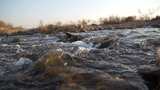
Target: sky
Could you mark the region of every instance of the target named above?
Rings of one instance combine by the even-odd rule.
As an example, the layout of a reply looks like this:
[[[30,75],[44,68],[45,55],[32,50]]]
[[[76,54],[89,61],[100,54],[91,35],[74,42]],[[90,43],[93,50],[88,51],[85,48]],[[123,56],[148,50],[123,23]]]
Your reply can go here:
[[[113,15],[123,16],[136,15],[140,15],[140,13],[138,13],[138,9],[142,11],[142,13],[148,13],[150,9],[152,12],[152,10],[156,11],[155,14],[159,14],[160,12],[160,0],[0,0],[0,20],[2,20],[8,23],[10,23],[16,26],[31,27],[33,27],[39,25],[39,22],[42,21],[47,24],[48,23],[53,23],[59,21],[64,22],[75,21],[83,19],[87,19],[96,20],[100,18],[101,17],[107,17]]]

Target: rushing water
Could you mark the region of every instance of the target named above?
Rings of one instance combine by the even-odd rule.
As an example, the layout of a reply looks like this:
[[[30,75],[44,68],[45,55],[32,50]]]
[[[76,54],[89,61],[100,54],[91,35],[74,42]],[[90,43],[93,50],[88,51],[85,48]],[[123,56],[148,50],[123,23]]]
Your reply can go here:
[[[65,34],[47,35],[43,34],[23,35],[7,36],[9,37],[1,36],[0,39],[0,71],[1,69],[0,76],[4,76],[6,72],[10,72],[16,67],[12,67],[15,62],[20,58],[22,59],[23,57],[28,58],[34,61],[38,60],[42,55],[51,50],[61,50],[75,58],[79,60],[78,64],[77,64],[79,70],[81,70],[86,73],[92,72],[94,73],[99,72],[97,73],[109,74],[114,77],[124,77],[124,79],[136,86],[142,88],[137,90],[147,90],[143,82],[143,81],[137,73],[138,68],[144,65],[151,65],[155,64],[155,49],[157,42],[160,46],[160,29],[156,28],[140,28],[136,29],[128,29],[122,30],[124,29],[114,30],[106,30],[94,31],[78,33],[70,33],[76,37],[81,37],[78,39],[70,42],[70,38],[68,39]],[[74,69],[77,69],[77,67],[73,65]],[[0,86],[3,85],[5,84],[1,83],[0,83]],[[3,83],[6,83],[5,79]],[[8,86],[6,85],[6,87],[10,87]],[[18,87],[18,85],[16,86],[14,87]]]

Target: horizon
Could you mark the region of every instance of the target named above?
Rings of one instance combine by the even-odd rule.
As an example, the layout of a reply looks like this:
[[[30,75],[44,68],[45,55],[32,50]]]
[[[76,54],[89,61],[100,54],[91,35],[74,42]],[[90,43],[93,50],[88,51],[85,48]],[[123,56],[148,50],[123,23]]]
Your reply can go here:
[[[106,17],[114,15],[115,16],[140,16],[140,13],[137,11],[140,10],[142,14],[148,14],[148,13],[153,11],[153,16],[155,15],[159,15],[160,11],[160,1],[158,0],[132,0],[123,0],[119,1],[113,0],[104,0],[98,1],[94,0],[40,0],[1,0],[0,7],[0,13],[1,11],[0,19],[15,26],[32,27],[34,27],[38,26],[40,21],[43,21],[44,23],[45,24],[58,22],[59,21],[63,23],[70,22],[72,21],[75,22],[79,20],[85,19],[86,20],[97,20],[100,18]]]

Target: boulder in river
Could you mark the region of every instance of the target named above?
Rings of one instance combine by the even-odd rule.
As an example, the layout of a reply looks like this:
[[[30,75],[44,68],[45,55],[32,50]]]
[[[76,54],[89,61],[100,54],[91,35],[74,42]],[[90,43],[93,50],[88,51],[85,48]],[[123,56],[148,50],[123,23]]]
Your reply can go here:
[[[67,41],[72,42],[81,40],[85,37],[83,37],[79,35],[75,35],[71,33],[67,32],[66,35],[66,37]]]
[[[93,43],[95,46],[96,47],[100,49],[106,48],[113,47],[116,45],[118,39],[116,38],[118,37],[110,36],[105,36],[101,37],[95,37],[84,39],[85,42],[89,43]]]
[[[157,47],[156,54],[156,64],[159,65],[160,65],[160,46],[158,49]]]
[[[61,50],[51,50],[41,57],[40,58],[35,64],[34,66],[35,70],[40,70],[41,74],[38,74],[39,78],[41,77],[41,78],[45,79],[49,78],[53,80],[57,78],[57,77],[61,78],[60,83],[57,90],[147,90],[147,87],[138,85],[136,85],[134,81],[128,81],[127,79],[119,77],[111,76],[110,74],[102,72],[97,72],[96,70],[92,70],[88,69],[82,64],[81,67],[77,66],[76,58],[73,57]],[[82,63],[83,59],[79,64],[78,62],[79,66],[81,62]]]
[[[35,68],[38,70],[43,71],[47,73],[52,75],[56,75],[63,72],[67,71],[67,66],[71,65],[72,64],[72,60],[71,56],[70,56],[62,51],[60,50],[54,50],[50,51],[41,57],[39,59],[35,64],[34,67]]]
[[[145,82],[149,89],[150,90],[160,90],[160,67],[148,65],[144,65],[140,67],[138,72],[139,72],[140,75],[144,78]]]
[[[160,38],[155,38],[153,39],[147,39],[146,42],[147,45],[156,47],[160,46]]]
[[[105,75],[97,73],[78,73],[80,74],[75,74],[71,75],[67,78],[64,80],[67,81],[60,86],[60,90],[146,90],[144,89],[140,89],[139,87],[135,86],[131,83],[127,81],[122,79],[108,78],[104,77]]]
[[[110,37],[106,38],[100,42],[100,46],[97,48],[101,48],[114,47],[116,44],[116,39],[114,38],[110,38],[112,37],[108,38]]]
[[[26,69],[29,67],[31,67],[32,63],[33,64],[32,60],[29,60],[31,59],[21,57],[18,61],[14,62],[14,67],[12,68],[14,71]]]

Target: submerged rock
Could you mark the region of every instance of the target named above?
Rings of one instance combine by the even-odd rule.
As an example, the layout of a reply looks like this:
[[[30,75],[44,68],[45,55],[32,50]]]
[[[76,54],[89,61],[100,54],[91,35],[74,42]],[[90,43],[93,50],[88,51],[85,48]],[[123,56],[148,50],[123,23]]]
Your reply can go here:
[[[33,62],[33,61],[27,58],[25,58],[21,57],[19,60],[13,63],[14,66],[13,66],[12,70],[15,71],[26,69],[27,71],[27,68],[32,66]]]
[[[15,61],[15,65],[18,66],[27,65],[32,64],[32,60],[31,60],[27,58],[20,58],[16,63]]]

